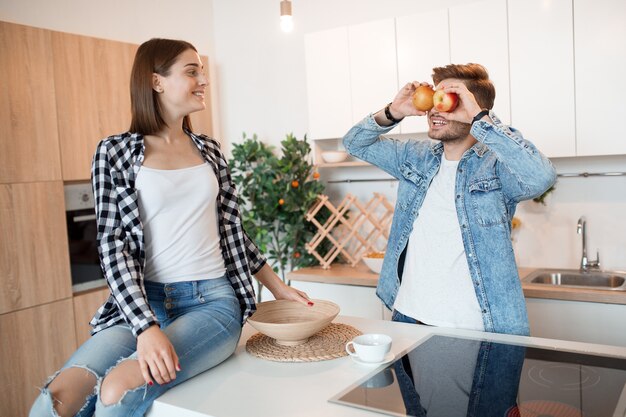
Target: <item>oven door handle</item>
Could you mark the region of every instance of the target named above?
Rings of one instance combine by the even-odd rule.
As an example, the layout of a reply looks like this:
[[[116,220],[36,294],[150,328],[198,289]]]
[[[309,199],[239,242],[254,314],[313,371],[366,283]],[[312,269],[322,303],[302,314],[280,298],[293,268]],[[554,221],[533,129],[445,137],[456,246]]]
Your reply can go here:
[[[87,215],[77,216],[73,217],[73,221],[76,223],[84,221],[96,220],[96,215],[94,214],[89,214],[91,215]]]

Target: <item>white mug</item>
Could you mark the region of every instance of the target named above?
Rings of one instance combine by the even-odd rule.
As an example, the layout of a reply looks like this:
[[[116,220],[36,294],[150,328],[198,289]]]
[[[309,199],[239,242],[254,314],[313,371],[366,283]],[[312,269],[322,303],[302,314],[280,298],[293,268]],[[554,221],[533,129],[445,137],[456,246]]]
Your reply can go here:
[[[383,361],[386,355],[391,349],[392,340],[391,337],[383,334],[364,334],[359,336],[347,343],[345,349],[348,354],[359,359],[364,362],[375,363]]]

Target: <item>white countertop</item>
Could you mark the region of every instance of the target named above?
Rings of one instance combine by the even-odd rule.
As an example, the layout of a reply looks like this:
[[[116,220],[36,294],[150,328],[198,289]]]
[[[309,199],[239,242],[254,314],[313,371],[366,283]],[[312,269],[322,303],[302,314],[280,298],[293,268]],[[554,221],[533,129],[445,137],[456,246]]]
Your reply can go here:
[[[297,416],[326,417],[339,416],[343,417],[374,416],[372,412],[328,402],[329,399],[375,371],[377,367],[359,365],[348,356],[332,360],[307,363],[283,363],[264,360],[248,354],[245,349],[245,341],[257,331],[245,324],[240,342],[234,355],[218,366],[174,388],[156,400],[147,417],[239,417],[290,417]],[[440,334],[521,344],[531,346],[598,354],[626,358],[626,348],[546,339],[430,327],[344,316],[340,316],[334,321],[351,325],[364,333],[385,333],[393,338],[392,354],[397,355],[433,334]]]

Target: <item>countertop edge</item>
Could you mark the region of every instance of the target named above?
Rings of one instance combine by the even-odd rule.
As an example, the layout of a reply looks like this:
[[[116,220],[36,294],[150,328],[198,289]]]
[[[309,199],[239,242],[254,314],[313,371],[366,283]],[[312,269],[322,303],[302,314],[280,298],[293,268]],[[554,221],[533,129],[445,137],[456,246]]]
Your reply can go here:
[[[309,267],[289,272],[286,278],[292,281],[311,282],[330,284],[375,287],[378,281],[378,274],[371,271],[363,264],[359,263],[355,267],[345,264],[332,264],[330,269],[323,269],[319,267]],[[607,290],[600,290],[584,288],[574,288],[556,287],[522,282],[522,288],[526,298],[536,298],[569,301],[576,301],[626,305],[626,292],[622,292]],[[520,280],[539,268],[524,267],[518,267]]]

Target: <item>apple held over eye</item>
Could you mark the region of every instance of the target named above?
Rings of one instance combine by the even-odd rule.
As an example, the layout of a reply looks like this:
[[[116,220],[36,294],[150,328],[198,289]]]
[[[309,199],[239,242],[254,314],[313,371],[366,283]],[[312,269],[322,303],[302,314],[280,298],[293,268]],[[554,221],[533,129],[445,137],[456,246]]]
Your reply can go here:
[[[415,108],[420,111],[429,111],[433,106],[433,96],[435,92],[430,86],[425,85],[421,85],[415,89],[412,99],[412,101]]]
[[[458,103],[458,95],[455,93],[447,93],[442,90],[437,90],[434,92],[433,99],[434,107],[437,111],[442,112],[451,112],[457,107]]]

